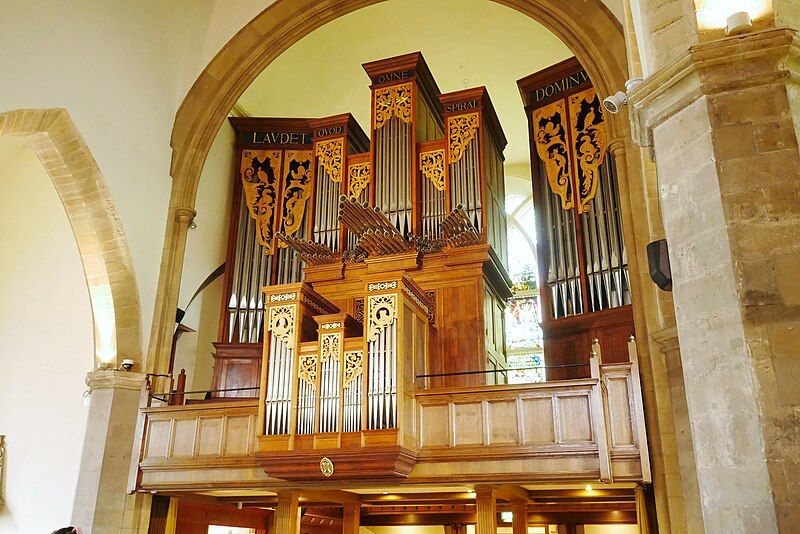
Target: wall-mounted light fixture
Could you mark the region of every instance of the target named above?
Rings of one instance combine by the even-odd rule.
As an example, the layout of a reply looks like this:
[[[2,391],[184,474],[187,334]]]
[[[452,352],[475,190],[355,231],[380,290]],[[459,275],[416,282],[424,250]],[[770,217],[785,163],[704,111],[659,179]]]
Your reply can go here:
[[[729,16],[726,21],[726,35],[730,36],[742,34],[751,31],[753,27],[752,20],[748,12],[744,11],[737,12]]]
[[[713,30],[724,29],[727,35],[735,35],[749,31],[752,27],[752,21],[765,18],[773,14],[772,0],[694,0],[697,22],[700,30]],[[748,20],[751,21],[749,25],[744,23],[745,19],[742,14],[746,14]]]

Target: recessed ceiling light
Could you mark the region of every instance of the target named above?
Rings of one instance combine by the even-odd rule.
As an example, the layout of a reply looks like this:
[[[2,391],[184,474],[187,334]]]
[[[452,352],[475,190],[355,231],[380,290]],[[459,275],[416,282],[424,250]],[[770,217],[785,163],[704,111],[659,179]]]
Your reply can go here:
[[[388,491],[383,491],[382,494],[384,495],[388,495]]]
[[[593,490],[592,486],[589,484],[587,484],[584,489],[588,492],[592,492]]]

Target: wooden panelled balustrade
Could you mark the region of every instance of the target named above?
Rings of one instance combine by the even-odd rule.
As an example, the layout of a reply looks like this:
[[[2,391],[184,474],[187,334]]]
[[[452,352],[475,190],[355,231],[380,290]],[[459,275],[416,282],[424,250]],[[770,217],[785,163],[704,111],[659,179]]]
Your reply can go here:
[[[369,429],[371,414],[369,406],[370,376],[368,359],[361,383],[360,430],[353,430],[355,405],[345,401],[354,392],[347,386],[336,393],[324,388],[321,375],[316,377],[316,396],[313,433],[300,433],[302,417],[293,417],[299,432],[280,436],[264,434],[264,404],[251,400],[229,400],[179,406],[144,407],[138,488],[149,490],[188,488],[200,485],[215,487],[260,487],[295,480],[326,480],[319,467],[321,458],[328,457],[336,467],[332,478],[339,483],[377,476],[405,477],[421,481],[488,480],[563,480],[650,481],[650,471],[635,342],[629,342],[631,363],[602,365],[596,357],[590,358],[591,378],[529,384],[427,389],[413,389],[413,373],[400,368],[397,383],[397,428]],[[330,313],[315,320],[319,327],[342,322],[341,326],[324,328],[327,333],[347,335],[353,326]],[[324,362],[319,367],[341,385],[351,363],[339,359],[339,371]],[[318,342],[301,343],[300,354],[312,353]],[[412,349],[409,343],[400,343],[398,353]],[[399,328],[407,328],[418,318],[414,316]],[[354,346],[343,343],[344,354]],[[297,404],[298,410],[308,409],[306,404]]]

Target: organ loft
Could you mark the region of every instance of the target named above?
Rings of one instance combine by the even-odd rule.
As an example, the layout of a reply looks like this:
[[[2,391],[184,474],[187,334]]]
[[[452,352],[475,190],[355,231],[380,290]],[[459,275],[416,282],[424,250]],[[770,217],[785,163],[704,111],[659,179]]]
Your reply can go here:
[[[258,493],[257,503],[276,506],[278,521],[296,521],[285,514],[282,492],[326,488],[342,493],[306,494],[307,503],[342,505],[345,492],[418,483],[435,492],[454,484],[481,489],[521,484],[492,498],[517,502],[536,482],[613,484],[625,510],[633,511],[650,476],[615,168],[609,157],[600,103],[583,68],[573,59],[518,82],[529,122],[547,381],[533,384],[510,384],[505,337],[506,304],[514,292],[509,274],[503,157],[506,139],[485,87],[441,93],[420,52],[363,64],[371,85],[371,118],[366,130],[348,113],[320,118],[230,118],[236,133],[234,188],[212,388],[204,400],[185,401],[179,387],[143,408],[144,422],[136,487],[144,491],[192,494],[193,488]],[[480,513],[468,492],[453,500],[468,514]],[[376,518],[386,503],[365,498]]]

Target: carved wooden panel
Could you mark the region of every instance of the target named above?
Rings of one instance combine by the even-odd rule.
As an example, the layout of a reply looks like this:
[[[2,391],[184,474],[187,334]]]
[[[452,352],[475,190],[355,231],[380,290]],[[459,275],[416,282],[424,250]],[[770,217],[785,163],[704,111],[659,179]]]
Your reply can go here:
[[[481,403],[475,402],[474,403],[454,404],[454,413],[455,445],[470,445],[482,443],[483,427],[482,408]]]
[[[591,425],[589,395],[581,395],[569,396],[565,395],[556,397],[556,404],[559,416],[558,439],[559,443],[578,442],[585,442],[593,440]]]
[[[420,420],[421,422],[421,445],[430,447],[445,446],[449,446],[449,434],[450,420],[449,416],[448,405],[439,405],[422,407]]]
[[[514,401],[497,401],[488,403],[489,440],[491,444],[509,444],[520,443],[519,429],[517,413],[518,402]]]
[[[525,443],[534,444],[540,444],[555,443],[556,437],[554,424],[553,407],[552,397],[548,396],[546,397],[539,397],[527,398],[522,400],[523,410],[523,429],[525,437]]]

